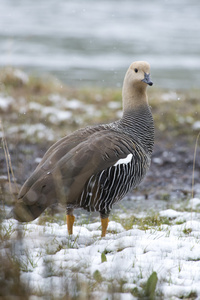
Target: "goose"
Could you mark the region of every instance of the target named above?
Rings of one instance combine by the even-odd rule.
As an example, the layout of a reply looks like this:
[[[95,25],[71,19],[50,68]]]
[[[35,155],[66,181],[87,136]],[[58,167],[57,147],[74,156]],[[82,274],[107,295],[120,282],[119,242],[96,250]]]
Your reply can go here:
[[[147,96],[147,86],[154,85],[150,78],[150,66],[148,62],[142,61],[136,61],[131,64],[125,75],[122,90],[122,96],[123,114],[120,119],[108,124],[90,126],[77,130],[61,139],[51,146],[45,154],[43,158],[30,177],[24,183],[19,193],[18,198],[9,216],[21,222],[28,222],[35,219],[48,207],[53,204],[62,204],[66,209],[66,220],[69,235],[73,234],[73,226],[75,219],[73,212],[75,208],[82,208],[88,211],[98,211],[100,214],[102,229],[102,238],[106,235],[110,212],[114,204],[121,200],[128,192],[138,186],[145,176],[150,166],[154,143],[154,126],[153,119]]]

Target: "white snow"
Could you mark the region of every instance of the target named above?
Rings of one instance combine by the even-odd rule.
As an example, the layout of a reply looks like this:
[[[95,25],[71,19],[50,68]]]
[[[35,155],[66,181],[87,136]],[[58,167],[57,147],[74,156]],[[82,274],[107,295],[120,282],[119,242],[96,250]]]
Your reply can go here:
[[[200,121],[196,121],[192,126],[192,129],[195,130],[199,130],[200,128]]]
[[[84,109],[84,104],[80,101],[76,99],[72,99],[67,101],[66,100],[65,107],[73,110],[81,109]]]
[[[115,109],[113,110],[117,109],[120,109],[121,107],[121,103],[114,101],[110,101],[108,104],[108,108],[111,109]]]
[[[49,118],[49,121],[54,124],[58,124],[63,121],[65,121],[71,118],[72,116],[72,112],[58,109],[56,107],[50,106],[44,106],[38,103],[34,102],[30,102],[29,105],[29,109],[31,110],[40,112],[41,115],[44,119]]]
[[[200,207],[200,199],[198,198],[194,198],[190,199],[190,200],[187,206],[188,209],[199,209]]]
[[[59,103],[63,104],[63,102],[67,101],[65,100],[67,99],[58,94],[50,94],[48,97],[48,98],[52,103],[57,104],[61,104]]]
[[[23,71],[19,69],[15,69],[12,71],[14,76],[19,79],[25,84],[27,84],[29,81],[29,76]]]
[[[160,216],[170,218],[168,219],[173,219],[178,217],[182,215],[182,213],[180,212],[178,212],[172,209],[166,209],[168,210],[160,211]]]
[[[122,164],[128,164],[131,160],[133,155],[132,154],[128,154],[126,158],[122,159],[120,159],[113,165],[116,166]]]
[[[153,162],[159,165],[162,165],[163,163],[163,162],[162,158],[158,157],[156,157],[152,159]]]
[[[177,94],[176,92],[172,91],[171,91],[167,93],[163,93],[161,97],[162,100],[165,101],[175,101],[180,100],[180,99]]]
[[[50,129],[43,124],[39,123],[35,124],[22,124],[18,126],[11,126],[8,130],[7,128],[7,133],[10,135],[15,135],[19,133],[21,133],[21,137],[25,139],[26,138],[28,137],[34,141],[35,141],[36,138],[40,139],[44,139],[51,141],[54,139],[54,135],[51,129]]]
[[[149,229],[143,230],[137,225],[133,225],[132,229],[126,231],[122,225],[114,221],[109,221],[108,232],[105,238],[101,238],[101,221],[80,226],[75,223],[73,236],[68,236],[65,221],[60,224],[47,222],[43,225],[39,225],[38,220],[23,225],[14,220],[3,220],[1,235],[10,233],[10,241],[16,247],[12,247],[12,255],[24,264],[21,273],[21,279],[30,289],[33,295],[39,293],[47,296],[50,290],[53,297],[63,297],[67,291],[73,296],[78,285],[83,288],[89,286],[94,286],[93,293],[93,299],[136,299],[132,290],[136,289],[142,293],[142,288],[152,273],[156,271],[158,278],[156,293],[166,299],[179,299],[186,298],[191,293],[195,293],[200,300],[200,212],[194,211],[180,211],[172,209],[160,210],[160,216],[166,218],[170,221],[169,225],[164,223],[159,226],[148,226]],[[199,208],[200,198],[194,198],[189,201],[188,207]],[[0,245],[0,253],[5,256],[7,252],[6,241]],[[18,229],[23,233],[23,241],[16,240]],[[106,260],[102,262],[102,253],[105,253]],[[116,298],[112,298],[112,287]]]
[[[2,110],[3,112],[7,112],[12,104],[17,100],[14,100],[14,98],[6,96],[2,94],[0,94],[0,111]]]

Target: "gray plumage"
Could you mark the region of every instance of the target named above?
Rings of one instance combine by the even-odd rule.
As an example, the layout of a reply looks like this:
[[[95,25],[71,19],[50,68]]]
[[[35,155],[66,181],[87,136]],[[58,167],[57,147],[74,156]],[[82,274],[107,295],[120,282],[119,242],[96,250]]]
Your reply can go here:
[[[149,76],[149,64],[145,62],[134,62],[129,68],[125,77],[123,88],[123,117],[119,120],[110,124],[88,127],[80,129],[69,135],[63,138],[49,148],[42,160],[31,176],[27,180],[22,187],[18,196],[18,200],[15,205],[10,216],[12,216],[20,221],[29,221],[36,218],[50,205],[56,203],[60,203],[67,208],[67,214],[72,214],[74,208],[80,207],[90,211],[99,211],[102,218],[107,218],[114,203],[122,199],[130,190],[134,188],[141,182],[149,168],[154,142],[154,129],[153,120],[146,94],[146,88],[147,84],[152,85]]]

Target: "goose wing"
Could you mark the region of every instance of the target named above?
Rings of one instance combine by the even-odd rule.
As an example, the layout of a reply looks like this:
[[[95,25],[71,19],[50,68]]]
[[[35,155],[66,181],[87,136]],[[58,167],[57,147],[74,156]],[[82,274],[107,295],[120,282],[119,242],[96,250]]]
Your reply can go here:
[[[24,185],[21,190],[19,195],[19,199],[23,199],[23,202],[31,205],[42,199],[51,204],[55,201],[71,202],[75,201],[82,191],[88,179],[93,175],[114,165],[122,160],[135,151],[133,142],[127,138],[124,134],[115,133],[114,131],[106,131],[104,132],[95,132],[67,152],[65,148],[60,150],[61,146],[54,149],[52,155],[48,155],[43,163],[39,165],[33,174]]]

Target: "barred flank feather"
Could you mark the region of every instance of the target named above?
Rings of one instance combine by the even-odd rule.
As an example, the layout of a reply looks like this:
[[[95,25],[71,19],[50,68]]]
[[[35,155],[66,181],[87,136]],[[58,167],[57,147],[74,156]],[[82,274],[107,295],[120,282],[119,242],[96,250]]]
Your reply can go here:
[[[89,211],[99,211],[102,215],[107,216],[112,208],[113,204],[117,202],[123,198],[128,192],[139,184],[145,175],[150,165],[150,157],[145,153],[143,149],[140,145],[136,145],[134,141],[131,139],[127,141],[129,145],[130,154],[133,149],[132,144],[133,146],[134,143],[135,147],[131,161],[128,164],[124,163],[112,166],[96,174],[91,176],[85,186],[78,201],[77,205]]]

